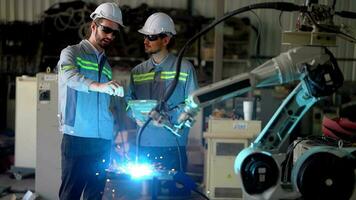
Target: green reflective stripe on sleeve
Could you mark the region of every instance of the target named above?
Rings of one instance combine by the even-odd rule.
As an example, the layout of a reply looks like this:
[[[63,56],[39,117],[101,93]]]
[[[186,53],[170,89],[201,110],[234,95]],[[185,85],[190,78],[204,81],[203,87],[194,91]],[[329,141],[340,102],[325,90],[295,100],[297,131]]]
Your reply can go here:
[[[76,67],[71,65],[66,65],[68,66],[63,66],[61,67],[61,71],[65,71],[73,69],[76,69]]]

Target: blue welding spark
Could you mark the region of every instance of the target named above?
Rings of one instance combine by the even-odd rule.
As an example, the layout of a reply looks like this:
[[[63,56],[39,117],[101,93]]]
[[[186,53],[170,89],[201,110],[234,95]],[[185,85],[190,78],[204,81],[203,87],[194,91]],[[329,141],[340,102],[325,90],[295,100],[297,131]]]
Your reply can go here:
[[[126,174],[130,176],[135,179],[139,179],[145,177],[149,177],[154,175],[154,167],[151,165],[153,164],[143,163],[129,162],[124,164],[118,165],[119,164],[111,165],[109,171],[111,171],[120,174]]]
[[[128,172],[131,176],[132,177],[136,179],[143,177],[145,177],[153,175],[153,169],[151,165],[147,164],[141,164],[137,163],[139,164],[134,164],[128,165]]]

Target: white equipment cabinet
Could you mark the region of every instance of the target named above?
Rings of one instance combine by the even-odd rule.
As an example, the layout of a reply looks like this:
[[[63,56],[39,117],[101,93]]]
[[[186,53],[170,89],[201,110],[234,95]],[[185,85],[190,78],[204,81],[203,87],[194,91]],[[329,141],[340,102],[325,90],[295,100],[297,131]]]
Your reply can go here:
[[[234,172],[234,162],[237,154],[249,145],[251,139],[259,133],[261,129],[261,121],[246,121],[222,119],[223,120],[210,120],[208,132],[203,133],[207,147],[205,154],[204,179],[205,187],[205,192],[210,199],[229,200],[239,200],[243,199],[243,195],[240,178]],[[214,130],[214,132],[210,131]]]
[[[16,78],[16,82],[15,121],[15,167],[20,168],[29,168],[34,169],[36,166],[36,116],[35,118],[37,112],[36,107],[36,77],[21,76]]]
[[[58,126],[58,120],[57,116],[58,112],[58,88],[57,75],[50,73],[37,73],[37,101],[36,99],[37,106],[37,147],[36,176],[35,185],[36,193],[38,193],[42,199],[46,199],[50,200],[54,199],[58,199],[58,194],[61,178],[61,162],[60,147],[62,135],[59,131]]]

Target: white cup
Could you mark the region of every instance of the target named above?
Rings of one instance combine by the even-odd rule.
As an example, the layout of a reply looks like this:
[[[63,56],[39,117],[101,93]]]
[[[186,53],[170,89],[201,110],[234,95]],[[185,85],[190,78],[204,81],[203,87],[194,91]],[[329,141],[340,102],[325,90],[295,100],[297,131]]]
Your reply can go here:
[[[243,106],[244,120],[252,120],[253,106],[253,101],[243,101]]]

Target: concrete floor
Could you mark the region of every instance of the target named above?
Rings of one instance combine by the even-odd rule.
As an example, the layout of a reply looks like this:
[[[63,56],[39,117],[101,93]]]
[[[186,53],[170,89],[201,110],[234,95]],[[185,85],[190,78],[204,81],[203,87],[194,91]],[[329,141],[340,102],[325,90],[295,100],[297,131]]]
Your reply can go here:
[[[141,182],[135,182],[127,180],[109,179],[111,180],[107,184],[103,198],[103,200],[147,200],[152,199],[151,197],[150,186]],[[16,200],[22,199],[26,191],[35,191],[35,179],[32,177],[28,177],[21,180],[17,180],[13,178],[10,178],[11,174],[6,173],[4,174],[0,174],[0,190],[4,187],[11,187],[11,191],[14,192],[6,195],[0,195],[0,200],[14,200],[13,195],[16,195]],[[194,200],[200,200],[204,199],[196,193],[192,192],[192,196],[178,197],[167,196],[161,195],[157,196],[158,200]],[[350,200],[356,200],[356,190],[354,194]]]
[[[181,195],[183,194],[175,195],[168,195],[168,189],[161,187],[162,183],[167,180],[160,181],[156,181],[155,184],[151,184],[154,182],[151,180],[136,180],[121,178],[110,178],[109,176],[108,180],[103,198],[103,200],[147,200],[151,199],[164,200],[168,199],[177,200],[196,200],[205,199],[197,193],[192,191],[190,195]],[[198,188],[200,184],[201,186],[200,181],[195,180],[198,186]],[[182,187],[181,185],[177,185],[178,188]],[[153,185],[157,186],[152,189]],[[197,189],[200,191],[202,189]],[[154,195],[151,194],[154,193]]]
[[[8,194],[4,193],[4,195],[0,194],[0,200],[13,200],[13,195],[15,195],[17,199],[21,199],[28,190],[33,191],[35,191],[35,181],[34,177],[28,177],[21,180],[16,180],[15,178],[11,178],[11,173],[3,173],[5,174],[0,174],[0,188],[9,187],[10,187]]]
[[[152,190],[152,186],[151,181],[135,181],[124,179],[110,178],[110,181],[108,181],[106,186],[104,195],[102,200],[148,200],[153,198],[151,194]],[[35,191],[35,177],[26,177],[20,180],[16,180],[11,173],[5,173],[0,175],[0,191],[2,187],[3,188],[10,187],[8,193],[0,194],[0,200],[8,200],[21,199],[27,191]],[[190,196],[171,196],[165,195],[161,189],[161,193],[154,196],[159,200],[164,200],[168,199],[177,200],[197,200],[204,199],[196,193],[192,192]],[[197,183],[200,185],[200,179]]]

